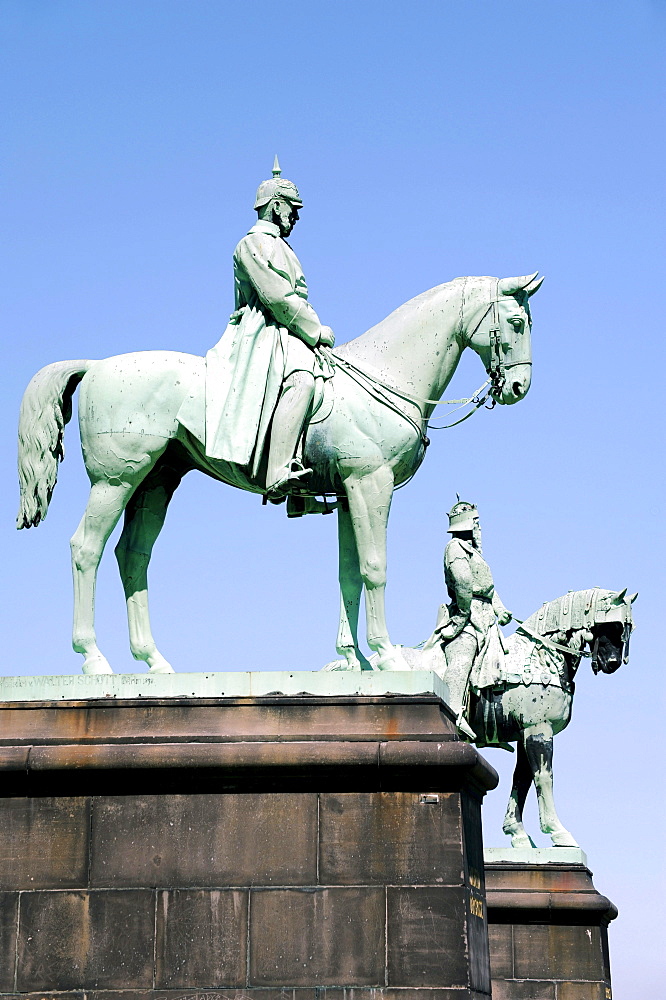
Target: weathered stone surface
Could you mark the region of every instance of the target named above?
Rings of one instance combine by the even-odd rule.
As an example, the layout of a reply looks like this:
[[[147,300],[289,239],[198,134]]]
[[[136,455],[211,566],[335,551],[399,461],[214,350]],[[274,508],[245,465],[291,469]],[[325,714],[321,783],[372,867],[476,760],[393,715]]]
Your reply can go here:
[[[459,795],[442,793],[436,796],[437,801],[426,801],[426,797],[416,792],[386,793],[326,794],[320,796],[319,828],[320,856],[320,881],[325,884],[432,884],[461,885],[463,880],[462,861],[462,836]]]
[[[602,982],[562,982],[557,984],[557,996],[558,1000],[608,1000],[608,992],[606,983]]]
[[[85,798],[66,797],[22,798],[0,798],[0,889],[29,888],[61,888],[85,885],[87,878],[89,819],[89,800]]]
[[[514,925],[514,969],[516,978],[571,979],[596,980],[602,963],[602,951],[599,927],[549,925]]]
[[[204,704],[108,704],[52,710],[39,702],[8,710],[10,726],[33,727],[34,743],[5,743],[0,754],[5,798],[0,798],[0,836],[8,834],[0,871],[19,891],[5,893],[0,934],[0,992],[7,996],[58,994],[65,1000],[117,1000],[466,1000],[489,1000],[480,988],[484,930],[478,798],[497,778],[473,747],[442,737],[442,710],[436,699],[399,697],[329,700],[324,704],[298,697]],[[80,785],[91,798],[71,796]],[[39,853],[43,837],[53,854]],[[54,881],[36,887],[35,877]],[[58,834],[54,848],[48,826]]]
[[[469,986],[469,963],[466,938],[467,924],[466,891],[461,887],[400,887],[387,889],[387,947],[388,983],[392,986]]]
[[[246,980],[248,892],[235,890],[215,890],[175,889],[158,892],[156,930],[155,982],[157,988],[212,988],[222,986],[243,986]]]
[[[120,988],[129,984],[148,987],[152,985],[153,967],[154,894],[147,891],[127,890],[107,891],[46,891],[26,892],[21,894],[16,986],[22,992],[53,989]]]
[[[84,744],[108,742],[188,742],[193,740],[219,742],[314,740],[438,740],[454,738],[454,728],[437,694],[418,696],[316,698],[281,695],[251,699],[170,699],[152,704],[142,700],[132,703],[75,701],[53,706],[37,702],[18,709],[8,703],[0,704],[3,722],[2,744],[27,743],[37,746],[51,742]]]
[[[317,889],[253,890],[251,894],[250,929],[250,984],[255,986],[308,985],[383,985],[385,973],[385,893],[383,889],[371,887]]]
[[[315,884],[317,876],[317,796],[312,793],[284,793],[271,794],[147,795],[101,797],[95,801],[92,829],[91,884],[98,886],[198,886]]]
[[[501,979],[513,979],[514,974],[513,959],[513,926],[509,924],[489,924],[488,929],[491,974],[494,980]]]
[[[488,1000],[488,995],[465,989],[432,989],[376,987],[352,987],[344,988],[323,986],[311,988],[257,988],[251,987],[197,990],[186,993],[181,990],[158,990],[86,991],[85,1000]],[[40,994],[24,995],[2,999],[10,1000],[46,1000]],[[81,1000],[77,994],[69,993],[56,995],[54,1000]]]
[[[7,892],[0,892],[0,992],[11,992],[15,987],[16,941],[19,893]]]
[[[558,1000],[606,1000],[606,990],[610,990],[610,973],[607,942],[607,923],[618,913],[612,903],[594,888],[589,870],[581,863],[549,863],[529,862],[522,863],[494,862],[486,865],[486,878],[489,926],[490,960],[493,982],[493,999],[507,1000],[557,997]]]
[[[525,980],[493,980],[492,987],[492,1000],[556,1000],[556,984],[551,981]]]

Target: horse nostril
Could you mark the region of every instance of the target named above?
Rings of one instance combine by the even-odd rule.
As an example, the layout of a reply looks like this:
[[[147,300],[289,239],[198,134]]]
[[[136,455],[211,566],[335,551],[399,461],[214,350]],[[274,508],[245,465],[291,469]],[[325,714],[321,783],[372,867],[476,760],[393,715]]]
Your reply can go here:
[[[521,382],[515,381],[513,384],[512,389],[515,396],[521,396],[523,391]]]

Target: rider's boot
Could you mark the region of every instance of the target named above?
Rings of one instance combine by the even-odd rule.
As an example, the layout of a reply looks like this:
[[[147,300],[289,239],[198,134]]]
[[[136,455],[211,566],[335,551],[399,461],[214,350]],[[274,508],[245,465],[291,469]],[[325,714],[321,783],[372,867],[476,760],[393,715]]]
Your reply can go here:
[[[309,373],[300,371],[292,374],[285,382],[272,422],[269,456],[266,480],[268,497],[287,493],[291,486],[298,484],[302,478],[312,472],[294,457],[305,419],[312,402],[314,391],[314,377]]]

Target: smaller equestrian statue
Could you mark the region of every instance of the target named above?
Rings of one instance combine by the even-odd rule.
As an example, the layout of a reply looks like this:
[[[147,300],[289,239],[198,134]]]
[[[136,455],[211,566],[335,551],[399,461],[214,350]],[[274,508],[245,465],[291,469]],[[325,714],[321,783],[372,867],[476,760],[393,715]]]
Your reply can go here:
[[[583,657],[590,658],[593,671],[611,674],[628,661],[630,636],[633,628],[632,605],[638,595],[595,588],[573,592],[547,603],[518,626],[518,631],[505,640],[497,625],[507,623],[512,617],[495,593],[491,572],[481,554],[478,512],[474,505],[461,500],[449,513],[449,532],[454,536],[446,548],[444,570],[451,603],[440,607],[434,632],[421,648],[403,648],[402,653],[412,669],[434,671],[450,685],[450,706],[456,716],[459,731],[479,747],[497,747],[512,750],[510,743],[517,743],[517,759],[503,830],[511,837],[512,847],[535,847],[523,824],[523,807],[532,782],[536,789],[542,833],[549,834],[554,846],[579,846],[558,818],[553,797],[553,736],[564,730],[571,719],[576,673]],[[327,669],[342,669],[339,660]]]

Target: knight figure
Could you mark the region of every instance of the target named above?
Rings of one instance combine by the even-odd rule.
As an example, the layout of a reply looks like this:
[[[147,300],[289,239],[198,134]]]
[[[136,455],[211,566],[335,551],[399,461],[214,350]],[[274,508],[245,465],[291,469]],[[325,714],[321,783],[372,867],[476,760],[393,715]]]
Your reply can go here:
[[[286,240],[298,220],[302,202],[296,185],[282,176],[276,156],[272,177],[259,185],[254,206],[259,218],[234,251],[235,311],[221,340],[206,357],[206,455],[244,466],[252,478],[263,486],[269,498],[279,501],[312,471],[305,468],[298,454],[303,428],[312,405],[316,378],[329,378],[334,371],[324,349],[334,345],[333,331],[322,323],[308,300],[308,290],[300,262]]]
[[[475,734],[464,718],[468,689],[477,691],[498,682],[505,653],[504,639],[498,625],[506,625],[512,617],[495,590],[491,570],[482,555],[479,515],[475,505],[459,500],[448,514],[451,538],[446,547],[444,557],[444,576],[451,603],[440,607],[435,631],[424,647],[426,651],[437,643],[443,647],[446,659],[445,679],[449,688],[449,704],[455,714],[458,728],[468,738],[475,739]]]

